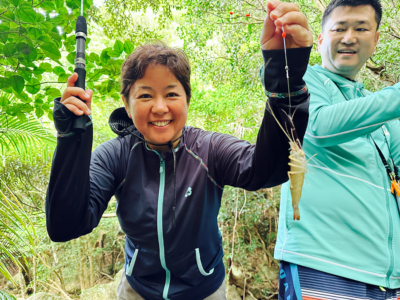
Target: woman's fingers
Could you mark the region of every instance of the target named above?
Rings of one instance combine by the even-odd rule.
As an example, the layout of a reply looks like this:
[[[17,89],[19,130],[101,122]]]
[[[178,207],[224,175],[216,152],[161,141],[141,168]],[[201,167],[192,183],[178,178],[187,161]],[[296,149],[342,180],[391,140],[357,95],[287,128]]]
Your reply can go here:
[[[303,27],[307,30],[309,30],[309,28],[306,16],[302,13],[298,11],[292,11],[286,13],[280,17],[275,20],[276,27],[277,26],[281,27],[287,24],[295,24],[299,25]]]
[[[86,91],[81,88],[77,87],[67,87],[64,92],[61,98],[61,102],[62,102],[66,99],[72,96],[78,97],[82,100],[86,101],[90,99],[91,97]]]
[[[280,2],[270,13],[270,17],[274,20],[281,17],[289,12],[296,12],[294,11],[300,12],[300,9],[298,5],[294,3],[288,3]]]
[[[289,25],[285,25],[284,28],[289,37],[288,48],[307,47],[312,46],[313,44],[313,36],[311,32],[302,26],[301,26],[297,24],[291,24]]]
[[[260,40],[262,50],[283,49],[283,42],[281,28],[285,28],[285,33],[292,35],[287,37],[287,47],[290,48],[305,47],[313,45],[313,37],[311,32],[310,32],[306,16],[301,12],[299,6],[294,3],[289,3],[281,2],[278,0],[274,0],[267,3],[267,7],[269,12],[264,24]]]
[[[87,104],[79,99],[75,97],[71,96],[63,101],[62,102],[70,111],[79,116],[84,114],[88,115],[91,114],[91,111]]]
[[[93,91],[89,89],[85,91],[87,95],[89,95],[90,98],[87,101],[86,99],[86,104],[88,107],[90,111],[91,109],[91,105],[92,101]]]
[[[267,44],[274,36],[276,29],[276,25],[275,25],[273,20],[269,17],[269,11],[264,21],[264,24],[260,38],[260,42],[262,49],[268,49]]]
[[[68,78],[67,83],[67,87],[74,87],[74,85],[78,78],[78,74],[76,73],[74,73]]]

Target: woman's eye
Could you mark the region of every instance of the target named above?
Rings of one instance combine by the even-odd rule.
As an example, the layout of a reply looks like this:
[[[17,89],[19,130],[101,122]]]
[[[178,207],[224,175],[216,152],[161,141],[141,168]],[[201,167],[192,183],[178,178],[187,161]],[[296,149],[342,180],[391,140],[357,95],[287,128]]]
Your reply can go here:
[[[169,93],[168,92],[167,97],[178,97],[179,95],[175,93]]]
[[[141,99],[139,98],[144,99],[142,98],[147,99],[152,98],[151,95],[147,94],[143,94],[141,95],[137,98]]]

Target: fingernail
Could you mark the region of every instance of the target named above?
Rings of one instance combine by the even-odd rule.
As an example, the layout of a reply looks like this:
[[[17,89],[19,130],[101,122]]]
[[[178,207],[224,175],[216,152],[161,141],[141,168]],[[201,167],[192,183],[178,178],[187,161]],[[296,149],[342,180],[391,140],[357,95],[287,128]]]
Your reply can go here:
[[[91,114],[93,112],[90,110],[88,110],[88,114]]]
[[[85,94],[85,95],[88,99],[90,96],[86,93]]]

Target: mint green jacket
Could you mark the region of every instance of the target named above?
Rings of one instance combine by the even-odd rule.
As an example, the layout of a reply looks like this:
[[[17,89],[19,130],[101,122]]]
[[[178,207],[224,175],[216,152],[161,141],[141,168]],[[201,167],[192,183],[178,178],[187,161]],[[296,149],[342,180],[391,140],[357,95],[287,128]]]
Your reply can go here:
[[[293,220],[289,182],[282,185],[278,236],[274,254],[275,258],[366,283],[391,288],[400,288],[400,217],[395,197],[390,193],[390,182],[373,140],[379,147],[385,156],[389,159],[389,148],[395,164],[400,167],[400,84],[385,88],[375,94],[365,90],[362,83],[351,81],[330,72],[319,66],[309,67],[304,78],[310,92],[310,115],[303,147],[309,160],[307,173],[300,202],[300,221]]]

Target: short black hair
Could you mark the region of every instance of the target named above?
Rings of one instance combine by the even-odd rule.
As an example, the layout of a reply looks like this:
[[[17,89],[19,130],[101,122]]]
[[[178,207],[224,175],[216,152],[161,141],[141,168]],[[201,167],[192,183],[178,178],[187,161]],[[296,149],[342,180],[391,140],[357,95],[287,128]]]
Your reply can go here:
[[[325,24],[328,18],[334,9],[341,6],[349,6],[353,7],[366,5],[370,5],[375,11],[375,19],[377,23],[377,29],[379,28],[382,16],[382,6],[380,0],[332,0],[325,9],[322,20],[322,28],[324,28],[324,24]]]

